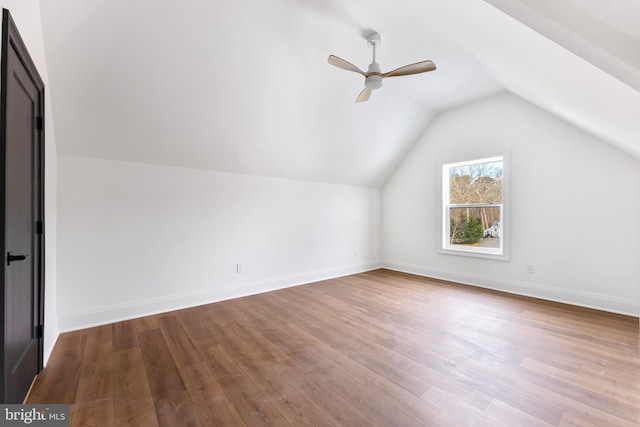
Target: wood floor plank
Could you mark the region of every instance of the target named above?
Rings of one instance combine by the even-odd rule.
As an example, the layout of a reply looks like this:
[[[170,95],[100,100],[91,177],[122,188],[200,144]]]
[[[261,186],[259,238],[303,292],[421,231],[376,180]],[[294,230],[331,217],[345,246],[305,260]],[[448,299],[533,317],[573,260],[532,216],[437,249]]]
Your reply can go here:
[[[87,332],[87,337],[80,372],[80,378],[75,399],[77,403],[113,398],[114,377],[113,354],[113,329],[111,324],[94,328]]]
[[[33,386],[26,403],[73,404],[76,397],[87,337],[86,333],[74,333],[72,334],[62,334],[58,339],[46,368],[39,373]]]
[[[207,306],[202,306],[176,312],[176,316],[181,325],[191,340],[195,343],[203,341],[210,340],[214,338],[211,332],[202,321],[203,318],[206,318],[208,309]]]
[[[219,346],[213,350],[219,363],[215,365],[217,370],[214,374],[220,381],[229,400],[235,408],[247,426],[292,426],[278,410],[275,404],[281,397],[273,393],[262,384],[256,381],[245,373],[242,367],[253,356],[250,351],[243,353],[242,363],[238,364],[237,356],[227,352],[225,347]],[[234,369],[229,369],[232,365]]]
[[[151,427],[158,426],[158,422],[153,399],[140,347],[133,347],[114,352],[114,418],[117,426],[147,426]]]
[[[468,425],[492,427],[512,427],[513,423],[505,423],[494,417],[458,398],[454,395],[447,393],[435,387],[433,387],[423,394],[422,399],[439,409],[455,420],[461,425]]]
[[[144,316],[144,317],[132,319],[126,322],[131,324],[134,330],[136,335],[140,334],[140,333],[152,330],[159,328],[158,321],[159,316]]]
[[[180,366],[185,366],[191,364],[197,363],[201,361],[201,355],[176,317],[172,315],[168,315],[159,317],[158,322],[163,335],[176,364]]]
[[[113,351],[118,351],[133,348],[138,346],[137,335],[133,322],[129,321],[121,321],[113,324]]]
[[[290,370],[286,370],[281,373],[281,377],[291,386],[310,402],[312,402],[331,422],[326,425],[347,426],[360,426],[371,425],[370,419],[363,409],[356,407],[341,395],[328,388],[324,382],[318,381],[321,375],[325,375],[326,369],[321,366],[316,366],[312,369],[302,368],[295,364],[289,365]]]
[[[211,372],[204,362],[179,367],[182,378],[194,404],[198,409],[198,414],[204,426],[217,426],[244,427],[246,425],[227,396],[224,389],[213,377]]]
[[[640,413],[640,395],[629,393],[629,390],[619,390],[614,383],[598,377],[595,382],[596,377],[582,373],[573,373],[530,359],[525,359],[521,367],[538,372],[546,376],[562,381],[564,381],[584,390],[599,395],[603,398],[611,401],[614,406],[616,401],[622,403],[627,407],[626,411],[637,414]],[[625,410],[617,405],[611,409],[617,413]]]
[[[589,426],[626,427],[640,425],[640,347],[638,319],[385,270],[368,272],[197,307],[61,334],[46,368],[37,377],[27,403],[66,403],[71,405],[71,425],[130,426],[403,426]]]
[[[175,426],[179,425],[190,426],[202,426],[201,422],[176,366],[162,332],[158,329],[153,329],[139,334],[139,338],[146,372],[157,415],[159,426]]]
[[[273,396],[275,406],[287,421],[294,426],[317,425],[333,425],[331,416],[317,407],[313,400],[308,399],[298,391],[297,387],[286,381],[287,375],[283,375],[282,371],[275,368],[270,357],[265,357],[257,352],[250,352],[241,367],[242,371],[256,383],[264,386],[264,394]],[[278,366],[287,365],[295,365],[296,361],[288,357],[281,360]],[[296,357],[291,352],[290,356]]]
[[[112,398],[108,399],[88,400],[71,405],[70,410],[70,425],[74,425],[92,427],[119,427],[115,422],[114,413],[114,403]]]
[[[594,424],[594,423],[581,418],[571,413],[565,413],[557,427],[600,427],[602,424]],[[606,424],[609,426],[614,426],[614,424]]]
[[[376,398],[371,400],[370,404],[377,408],[394,408],[393,412],[389,411],[383,416],[378,415],[379,418],[390,417],[391,420],[380,420],[380,424],[392,425],[396,423],[403,425],[410,425],[417,421],[420,425],[427,424],[432,424],[437,420],[443,418],[443,413],[437,408],[429,404],[404,388],[396,384],[385,377],[370,369],[368,365],[363,365],[352,358],[341,355],[336,351],[320,344],[301,353],[297,355],[303,357],[299,360],[293,359],[292,362],[296,365],[308,366],[312,363],[319,364],[325,357],[329,356],[330,363],[323,369],[329,370],[341,379],[340,383],[353,384],[350,396],[345,394],[345,400],[350,401],[355,396],[362,395],[356,391],[360,389],[366,390],[372,388],[376,390]],[[367,414],[374,414],[379,411],[368,409]]]
[[[524,427],[548,427],[557,425],[558,423],[549,424],[541,419],[509,405],[497,399],[494,399],[485,410],[485,413],[492,416],[497,419],[513,425]]]
[[[401,386],[419,396],[435,382],[440,385],[447,382],[449,387],[454,386],[470,401],[475,403],[482,409],[489,403],[491,397],[476,392],[470,389],[464,390],[464,385],[453,385],[432,369],[433,365],[439,368],[444,363],[443,359],[425,366],[423,359],[419,364],[410,357],[405,356],[405,352],[398,350],[405,344],[393,342],[390,349],[369,340],[361,338],[356,327],[353,331],[352,338],[346,343],[340,340],[333,340],[332,337],[340,337],[341,333],[335,334],[336,331],[344,332],[347,328],[341,319],[331,325],[323,324],[321,318],[305,313],[308,319],[312,320],[312,329],[308,329],[322,342],[329,342],[336,348],[348,353],[352,359],[356,360],[374,370],[380,375]],[[380,340],[380,326],[374,322],[365,323],[375,328],[378,340]],[[299,322],[304,322],[306,318],[299,318]],[[354,319],[348,319],[346,323],[351,323]],[[422,378],[428,378],[429,382],[423,381]],[[464,353],[464,358],[468,355]]]
[[[515,365],[502,363],[498,360],[485,357],[479,357],[475,359],[470,358],[465,364],[451,370],[451,375],[471,384],[475,387],[494,397],[493,403],[497,399],[506,404],[541,421],[550,425],[556,425],[562,416],[562,408],[553,400],[547,398],[546,390],[538,387],[531,383],[528,378],[524,378],[524,373]]]
[[[590,408],[585,405],[582,411],[576,410],[566,411],[563,416],[558,425],[561,426],[574,425],[583,427],[592,426],[603,427],[601,426],[612,427],[637,427],[640,423],[640,419],[633,422],[620,418],[615,415]]]

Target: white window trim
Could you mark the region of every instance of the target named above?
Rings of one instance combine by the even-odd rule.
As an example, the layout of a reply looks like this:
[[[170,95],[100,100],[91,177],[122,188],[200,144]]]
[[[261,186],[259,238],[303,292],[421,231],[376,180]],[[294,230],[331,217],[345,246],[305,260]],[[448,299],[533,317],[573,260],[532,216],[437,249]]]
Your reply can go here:
[[[511,230],[510,226],[508,181],[510,181],[508,153],[496,156],[476,159],[460,162],[449,163],[443,164],[442,173],[442,199],[441,210],[442,220],[440,250],[440,254],[505,261],[510,261],[510,240]],[[464,247],[452,247],[449,242],[449,222],[450,218],[449,211],[450,207],[466,207],[467,205],[449,205],[449,170],[453,167],[464,166],[477,163],[488,163],[494,161],[503,161],[503,200],[501,204],[483,204],[469,205],[475,207],[500,207],[501,211],[501,221],[502,231],[501,240],[502,252],[499,253],[491,249]]]

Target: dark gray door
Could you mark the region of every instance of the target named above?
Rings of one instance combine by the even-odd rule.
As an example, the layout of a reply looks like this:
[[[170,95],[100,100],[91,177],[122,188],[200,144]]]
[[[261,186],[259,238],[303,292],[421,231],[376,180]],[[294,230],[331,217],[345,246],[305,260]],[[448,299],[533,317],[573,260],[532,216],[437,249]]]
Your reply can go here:
[[[0,147],[3,156],[1,180],[2,206],[0,213],[4,223],[2,240],[4,259],[2,264],[3,316],[2,341],[3,375],[2,400],[6,403],[22,403],[32,381],[42,367],[43,281],[43,180],[43,122],[44,86],[7,10],[3,10],[2,73],[0,120],[2,124]]]

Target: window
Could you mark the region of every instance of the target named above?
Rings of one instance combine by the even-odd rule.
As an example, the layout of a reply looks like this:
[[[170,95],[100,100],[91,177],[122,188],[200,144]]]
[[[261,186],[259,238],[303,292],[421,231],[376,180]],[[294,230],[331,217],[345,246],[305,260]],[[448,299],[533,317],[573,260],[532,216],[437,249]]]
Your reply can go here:
[[[443,252],[450,253],[504,259],[505,236],[504,193],[503,185],[504,179],[504,161],[503,156],[464,162],[443,165]]]

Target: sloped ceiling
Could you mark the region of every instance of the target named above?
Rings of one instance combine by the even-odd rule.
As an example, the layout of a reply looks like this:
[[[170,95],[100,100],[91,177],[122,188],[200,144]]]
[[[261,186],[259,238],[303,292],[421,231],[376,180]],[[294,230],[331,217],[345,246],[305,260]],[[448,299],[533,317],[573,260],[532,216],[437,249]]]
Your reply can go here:
[[[498,8],[481,0],[400,0],[392,2],[377,0],[274,0],[267,2],[247,0],[60,0],[40,2],[40,6],[58,149],[63,154],[346,184],[380,186],[438,112],[508,90],[597,135],[640,159],[640,91],[611,69],[586,56],[549,34],[542,35],[531,16],[556,13],[555,9],[534,10],[522,0],[491,0]],[[432,59],[439,69],[427,74],[388,79],[366,104],[353,103],[363,84],[361,76],[331,67],[325,60],[332,53],[366,69],[372,54],[362,35],[372,29],[381,33],[384,41],[376,56],[384,72],[419,60]],[[638,33],[628,34],[625,12],[607,15],[608,24],[624,33],[628,40],[638,42]],[[637,14],[634,0],[615,0],[622,6]],[[566,2],[565,6],[591,13],[583,4]],[[615,53],[618,60],[631,45]]]
[[[566,0],[487,0],[487,2],[501,9],[528,26],[619,79],[635,89],[640,91],[640,4],[634,0],[582,0],[578,1]]]

